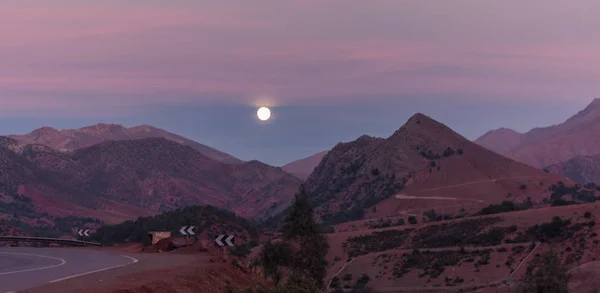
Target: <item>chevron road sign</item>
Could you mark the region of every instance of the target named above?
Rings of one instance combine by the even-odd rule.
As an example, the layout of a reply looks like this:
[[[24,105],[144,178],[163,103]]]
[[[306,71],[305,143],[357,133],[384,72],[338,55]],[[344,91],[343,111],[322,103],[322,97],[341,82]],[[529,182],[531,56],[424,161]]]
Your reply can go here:
[[[231,247],[235,246],[234,241],[234,235],[219,235],[216,239],[216,243],[220,246],[224,247],[226,245]],[[224,243],[223,240],[222,242],[223,238],[225,238]]]
[[[84,230],[78,230],[77,234],[80,236],[87,236],[85,237],[89,236],[89,231],[91,230],[86,229]]]
[[[195,235],[195,232],[193,231],[195,228],[195,226],[184,226],[180,228],[179,232],[183,235]]]

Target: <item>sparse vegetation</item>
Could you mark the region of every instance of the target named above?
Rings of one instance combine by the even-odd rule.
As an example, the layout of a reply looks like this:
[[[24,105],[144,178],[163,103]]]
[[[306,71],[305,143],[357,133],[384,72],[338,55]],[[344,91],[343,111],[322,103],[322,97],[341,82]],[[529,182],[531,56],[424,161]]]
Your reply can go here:
[[[344,244],[344,248],[350,257],[354,257],[374,252],[378,252],[399,247],[403,244],[410,233],[414,229],[406,229],[402,230],[391,230],[376,232],[367,235],[352,237],[348,238]]]
[[[550,293],[568,293],[568,283],[571,277],[567,272],[567,268],[562,266],[559,256],[552,250],[541,255],[541,257],[535,259],[529,264],[525,275],[519,282],[516,292],[519,293],[539,292]]]
[[[447,223],[429,226],[419,230],[412,240],[412,244],[414,248],[428,248],[455,247],[467,245],[484,246],[488,246],[500,244],[505,235],[512,230],[509,228],[501,228],[499,227],[487,228],[502,220],[498,217],[495,218],[471,219],[453,223]]]
[[[467,252],[453,251],[448,250],[442,251],[426,251],[422,252],[415,250],[411,253],[404,253],[399,258],[392,255],[382,255],[378,256],[376,261],[388,262],[394,259],[398,259],[393,268],[393,274],[394,278],[401,278],[412,269],[418,268],[422,270],[420,277],[428,276],[432,278],[437,278],[442,274],[447,266],[455,266],[461,262],[468,262],[469,259],[474,259],[479,257],[483,259],[489,256],[490,250],[479,250]]]
[[[493,204],[488,206],[484,208],[476,214],[481,215],[485,215],[502,213],[515,211],[526,210],[534,206],[530,199],[529,200],[521,203],[517,204],[512,201],[504,201],[500,204]]]
[[[243,241],[258,237],[258,230],[254,227],[245,219],[238,216],[232,212],[211,206],[190,206],[182,209],[179,209],[154,216],[141,218],[134,221],[129,221],[116,225],[107,225],[100,228],[91,237],[91,239],[106,244],[111,244],[129,242],[137,242],[148,243],[148,233],[151,231],[170,231],[175,235],[182,226],[196,225],[195,232],[199,234],[206,231],[209,238],[213,239],[219,235],[228,232],[236,235],[236,238]]]
[[[440,159],[440,155],[436,153],[433,153],[432,150],[428,150],[426,151],[422,151],[421,150],[420,155],[427,159],[431,160],[435,160]]]

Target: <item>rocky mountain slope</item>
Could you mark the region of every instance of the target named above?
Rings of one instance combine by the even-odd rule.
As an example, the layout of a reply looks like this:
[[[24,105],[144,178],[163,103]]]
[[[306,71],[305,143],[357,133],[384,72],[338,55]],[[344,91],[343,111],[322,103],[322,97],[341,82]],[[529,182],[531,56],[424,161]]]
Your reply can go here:
[[[76,129],[58,130],[51,127],[43,127],[24,135],[10,135],[9,137],[16,140],[20,144],[36,144],[48,146],[54,149],[65,151],[71,151],[77,149],[91,146],[107,140],[131,140],[143,138],[160,137],[188,146],[192,147],[206,156],[214,160],[226,163],[241,163],[242,161],[230,155],[188,139],[179,135],[174,134],[162,129],[147,125],[143,125],[127,128],[122,125],[116,124],[107,124],[102,123],[94,125],[88,126]]]
[[[324,156],[329,152],[327,151],[323,151],[310,156],[294,161],[287,164],[282,167],[283,170],[301,179],[305,180],[312,173],[315,168],[320,162]]]
[[[471,142],[444,125],[422,114],[416,114],[387,139],[363,136],[352,142],[338,144],[327,154],[306,181],[307,189],[320,220],[327,223],[337,223],[369,217],[387,216],[411,209],[428,209],[445,205],[433,200],[425,200],[429,197],[445,197],[449,205],[478,202],[487,205],[500,202],[508,197],[522,196],[519,201],[528,197],[541,202],[548,185],[564,179],[530,167],[499,155]],[[396,195],[404,195],[422,198],[422,201],[397,199]]]
[[[249,218],[262,218],[280,212],[290,204],[299,185],[300,180],[278,168],[255,161],[237,164],[227,164],[211,159],[191,147],[162,138],[147,138],[132,140],[108,141],[69,152],[60,152],[41,145],[22,145],[10,138],[1,138],[0,151],[0,213],[17,216],[32,226],[41,226],[40,219],[50,226],[54,217],[67,217],[99,219],[109,224],[196,204],[208,204],[233,211],[241,216]]]
[[[600,136],[596,135],[600,132],[600,99],[596,99],[584,109],[561,124],[540,128],[536,128],[524,134],[520,134],[510,130],[504,129],[489,132],[479,138],[475,142],[498,153],[537,168],[541,168],[569,160],[573,157],[600,154]]]
[[[582,183],[600,183],[600,155],[592,155],[588,156],[577,156],[565,162],[552,165],[545,168],[547,170],[551,172]]]

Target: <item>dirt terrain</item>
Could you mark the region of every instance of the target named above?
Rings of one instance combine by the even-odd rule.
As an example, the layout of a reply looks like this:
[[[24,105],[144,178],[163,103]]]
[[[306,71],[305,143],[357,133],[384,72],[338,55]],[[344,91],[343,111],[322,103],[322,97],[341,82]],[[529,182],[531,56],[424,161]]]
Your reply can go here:
[[[600,208],[596,203],[556,207],[546,207],[537,209],[444,221],[367,230],[360,230],[328,234],[331,247],[329,259],[333,265],[329,270],[329,278],[336,276],[340,287],[351,286],[363,275],[370,276],[369,284],[379,292],[458,292],[458,290],[480,292],[497,292],[523,275],[528,262],[541,253],[550,249],[557,251],[567,266],[573,270],[575,276],[571,285],[573,292],[587,293],[586,289],[593,287],[594,278],[584,277],[598,271],[595,262],[600,255],[599,228],[594,223],[600,219]],[[560,233],[550,235],[543,243],[533,236],[532,227],[536,225],[553,232],[543,223],[551,223],[553,217],[560,217],[563,221],[570,220],[569,224],[560,228]]]

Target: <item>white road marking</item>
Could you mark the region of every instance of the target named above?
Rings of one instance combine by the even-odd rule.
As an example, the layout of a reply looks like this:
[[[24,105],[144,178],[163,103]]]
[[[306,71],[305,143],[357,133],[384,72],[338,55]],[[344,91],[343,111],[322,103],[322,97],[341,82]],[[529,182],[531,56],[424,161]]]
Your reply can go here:
[[[30,256],[51,259],[60,261],[60,264],[49,266],[30,269],[14,271],[5,272],[1,272],[0,275],[7,275],[17,273],[28,272],[40,270],[53,268],[61,266],[66,264],[65,260],[60,258],[52,257],[41,255],[33,254],[21,253],[1,252],[0,253],[1,254],[19,255]]]
[[[137,263],[139,260],[129,256],[123,255],[120,256],[130,259],[132,262],[125,264],[96,270],[78,274],[69,276],[51,281],[48,283],[54,283],[67,280],[70,279],[87,275],[95,273],[109,270],[117,268],[122,267],[135,263]]]

